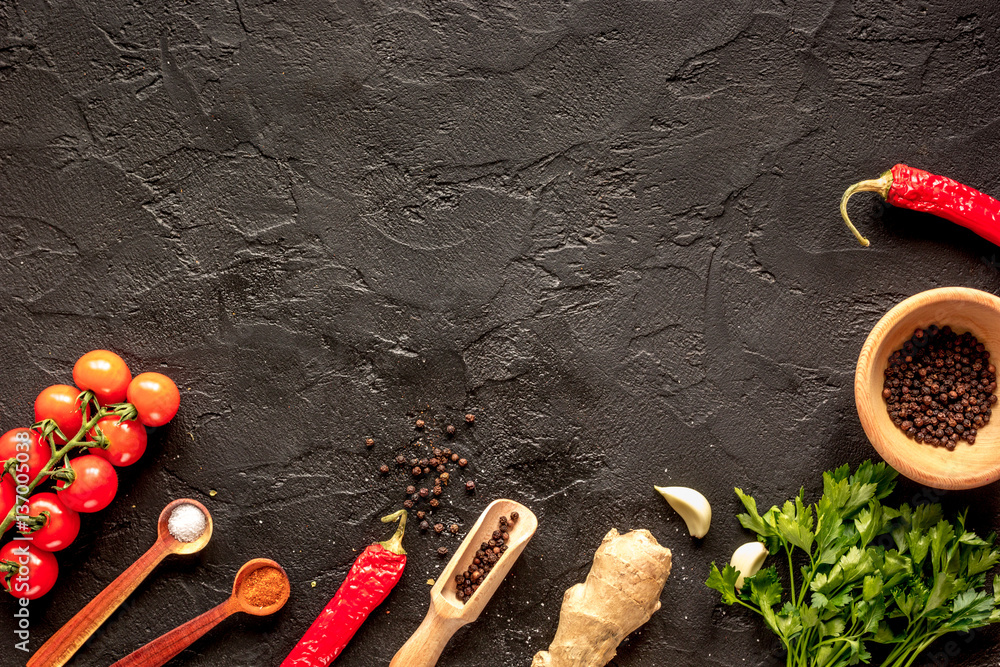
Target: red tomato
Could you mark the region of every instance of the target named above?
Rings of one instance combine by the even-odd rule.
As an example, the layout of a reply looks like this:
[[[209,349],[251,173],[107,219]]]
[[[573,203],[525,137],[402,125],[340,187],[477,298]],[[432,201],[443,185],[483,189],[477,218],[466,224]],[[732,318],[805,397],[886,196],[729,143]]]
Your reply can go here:
[[[0,521],[4,520],[16,503],[16,499],[15,482],[8,477],[4,477],[0,482]],[[9,531],[11,526],[7,526]]]
[[[180,401],[179,391],[174,382],[166,376],[155,372],[147,372],[136,376],[129,385],[127,393],[128,401],[135,406],[140,420],[144,425],[152,427],[161,426],[167,423],[174,417],[178,410]]]
[[[88,454],[70,460],[70,466],[76,476],[75,480],[68,484],[63,480],[57,481],[57,496],[65,506],[78,512],[97,512],[108,506],[115,496],[118,486],[117,474],[111,464],[103,458]]]
[[[9,431],[0,437],[0,466],[13,457],[17,460],[17,468],[12,471],[14,480],[20,475],[21,480],[25,485],[33,481],[49,461],[51,454],[49,445],[43,440],[38,432],[25,428],[20,428]],[[23,481],[26,474],[28,481]]]
[[[75,364],[73,370],[73,378],[76,385],[82,390],[92,390],[102,406],[125,401],[128,386],[132,378],[129,368],[122,358],[115,353],[105,350],[95,350],[83,355]]]
[[[81,392],[77,389],[68,385],[58,384],[46,388],[37,397],[34,405],[36,422],[48,418],[55,420],[63,434],[68,438],[73,438],[83,425],[83,414],[81,405],[77,398]],[[67,442],[57,436],[55,441],[60,444]]]
[[[64,506],[55,493],[48,492],[34,494],[28,501],[28,516],[35,517],[46,515],[45,524],[30,535],[32,539],[32,544],[46,551],[54,552],[65,548],[73,542],[79,533],[81,522],[79,514],[75,511]]]
[[[53,588],[58,576],[58,564],[54,555],[27,542],[11,541],[0,548],[0,562],[17,566],[19,570],[11,573],[3,572],[0,584],[14,596],[18,598],[36,599],[45,595]]]
[[[93,447],[89,449],[89,453],[105,459],[114,465],[119,467],[130,465],[138,460],[145,451],[147,443],[147,434],[143,425],[136,421],[124,421],[119,424],[119,416],[108,416],[99,420],[98,425],[110,444],[107,449]],[[91,437],[96,439],[96,434],[92,433]]]

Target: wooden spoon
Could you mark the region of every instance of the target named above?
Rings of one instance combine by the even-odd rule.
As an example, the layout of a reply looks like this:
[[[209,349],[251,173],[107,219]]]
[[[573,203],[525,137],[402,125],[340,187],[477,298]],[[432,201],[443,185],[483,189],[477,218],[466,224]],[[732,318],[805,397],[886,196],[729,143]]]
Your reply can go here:
[[[431,605],[425,619],[391,661],[390,667],[433,667],[450,639],[458,629],[476,620],[537,529],[537,518],[529,509],[514,501],[502,499],[493,502],[487,507],[442,572],[431,590]],[[508,530],[509,536],[508,547],[475,592],[463,603],[456,595],[455,574],[466,570],[472,562],[481,543],[489,540],[498,526],[501,514],[509,517],[512,512],[517,512],[519,517]]]
[[[158,539],[150,549],[138,559],[59,630],[37,651],[27,663],[27,667],[62,667],[167,555],[175,554],[180,555],[192,554],[202,550],[210,540],[214,529],[210,512],[200,502],[190,499],[178,499],[168,504],[161,513],[158,523]],[[207,521],[206,530],[192,542],[182,542],[173,537],[168,528],[168,522],[171,514],[176,507],[185,504],[193,505],[203,512]]]
[[[231,596],[224,602],[213,609],[163,635],[115,663],[110,667],[161,667],[222,621],[237,612],[242,612],[257,616],[265,616],[275,613],[283,607],[290,595],[290,583],[287,575],[280,565],[270,559],[255,559],[246,563],[239,571],[236,576]],[[282,589],[277,600],[272,604],[263,607],[255,606],[247,600],[243,589],[246,578],[255,571],[265,567],[270,567],[279,571],[282,579]]]

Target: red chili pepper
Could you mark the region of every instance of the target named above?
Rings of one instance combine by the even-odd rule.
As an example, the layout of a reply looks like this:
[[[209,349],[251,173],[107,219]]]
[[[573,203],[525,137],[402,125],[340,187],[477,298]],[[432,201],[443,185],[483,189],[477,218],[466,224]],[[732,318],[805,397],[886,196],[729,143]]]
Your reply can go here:
[[[401,510],[381,519],[385,523],[400,521],[396,531],[389,540],[367,547],[355,561],[335,596],[317,618],[286,659],[281,663],[281,667],[324,667],[332,663],[343,650],[368,616],[386,597],[400,579],[406,564],[406,552],[401,546],[407,515],[406,510]]]
[[[864,247],[870,244],[849,220],[846,207],[848,199],[856,192],[865,191],[877,192],[892,205],[937,215],[969,229],[995,244],[1000,245],[1000,202],[986,194],[948,178],[936,175],[898,163],[879,178],[860,182],[851,186],[843,195],[840,209],[845,222]]]

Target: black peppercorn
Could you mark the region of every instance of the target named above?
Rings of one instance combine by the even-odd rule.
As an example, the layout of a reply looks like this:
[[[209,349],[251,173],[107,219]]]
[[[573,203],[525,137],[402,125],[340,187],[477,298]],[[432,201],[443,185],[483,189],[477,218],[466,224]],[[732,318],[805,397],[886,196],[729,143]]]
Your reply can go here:
[[[390,471],[389,466],[385,464],[382,464],[379,468],[379,472],[384,475],[384,474],[388,474]]]
[[[422,468],[418,467],[420,466],[414,466],[411,471],[413,476],[420,476],[423,472]]]
[[[396,464],[401,466],[406,464],[406,460],[405,456],[401,455],[398,455],[395,460]]]
[[[471,492],[475,491],[476,486],[474,480],[470,480],[465,483],[465,487],[468,492]]]
[[[365,442],[366,447],[370,448],[374,446],[375,442],[373,438],[367,438]]]
[[[408,499],[403,502],[403,504],[404,508],[408,509],[412,509],[414,507],[414,503],[412,500]]]
[[[454,436],[456,432],[456,429],[454,425],[450,424],[448,424],[445,430],[447,435],[450,436]]]
[[[445,526],[441,523],[438,523],[434,525],[434,531],[439,534],[443,532],[445,530]]]
[[[465,415],[465,420],[468,424],[472,424],[474,423],[476,418],[474,414],[469,413]]]
[[[429,523],[425,520],[420,522],[419,527],[420,531],[427,531],[430,527]]]
[[[453,534],[457,534],[459,531],[459,526],[456,524],[451,524],[449,527],[449,531]]]
[[[421,498],[427,498],[430,494],[430,490],[427,488],[421,488],[418,493]]]
[[[437,554],[440,556],[445,556],[449,553],[449,549],[443,546],[437,549]]]
[[[468,464],[468,460],[464,458],[460,458],[458,462],[459,466],[465,468]]]
[[[425,426],[425,421],[422,419],[417,419],[415,423],[416,428],[419,429],[423,429]]]
[[[429,504],[432,508],[436,508],[439,507],[440,503],[439,499],[435,497],[429,500]]]

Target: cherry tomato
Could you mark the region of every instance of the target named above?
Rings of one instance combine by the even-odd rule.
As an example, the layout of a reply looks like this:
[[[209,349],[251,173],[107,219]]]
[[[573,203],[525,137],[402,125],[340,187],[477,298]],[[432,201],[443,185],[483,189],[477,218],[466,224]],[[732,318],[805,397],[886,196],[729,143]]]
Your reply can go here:
[[[71,460],[69,465],[77,477],[71,484],[61,479],[57,483],[57,496],[65,506],[78,512],[90,513],[102,510],[109,505],[117,492],[118,480],[114,467],[105,459],[88,453]]]
[[[53,554],[25,541],[11,541],[0,548],[0,564],[7,564],[18,567],[18,571],[2,573],[0,584],[14,596],[18,598],[36,599],[45,595],[52,589],[58,577],[58,562]]]
[[[45,524],[30,535],[32,539],[32,544],[46,551],[54,552],[64,549],[74,541],[79,533],[81,522],[79,514],[75,511],[66,507],[59,499],[56,494],[49,492],[34,494],[28,501],[28,516],[35,517],[46,515]]]
[[[137,461],[145,451],[147,443],[147,434],[144,426],[136,421],[124,421],[119,424],[119,416],[108,416],[99,420],[98,425],[110,444],[107,449],[96,447],[90,448],[87,452],[105,459],[115,466],[127,466]],[[91,437],[96,439],[96,434],[92,432]]]
[[[16,505],[16,485],[14,481],[8,477],[4,477],[0,482],[0,521],[5,520],[10,511]],[[7,528],[9,529],[13,524]]]
[[[20,476],[25,485],[33,481],[49,461],[51,454],[49,445],[43,440],[38,432],[25,428],[19,428],[9,431],[0,437],[0,467],[13,457],[17,460],[17,467],[13,471],[13,478]],[[23,481],[26,475],[27,481]]]
[[[102,406],[125,401],[129,384],[132,378],[131,373],[127,365],[121,357],[114,353],[106,350],[94,350],[82,356],[75,364],[73,370],[73,380],[80,389],[93,391]]]
[[[178,411],[180,400],[179,392],[174,382],[166,376],[156,372],[147,372],[136,376],[129,385],[127,392],[127,400],[136,407],[140,421],[145,425],[152,427],[161,426],[169,422]]]
[[[73,438],[80,429],[83,423],[83,414],[80,403],[77,398],[81,392],[77,389],[68,385],[58,384],[45,388],[37,397],[34,405],[36,422],[48,418],[55,420],[63,434],[68,438]],[[65,440],[56,436],[56,443],[65,444]]]

